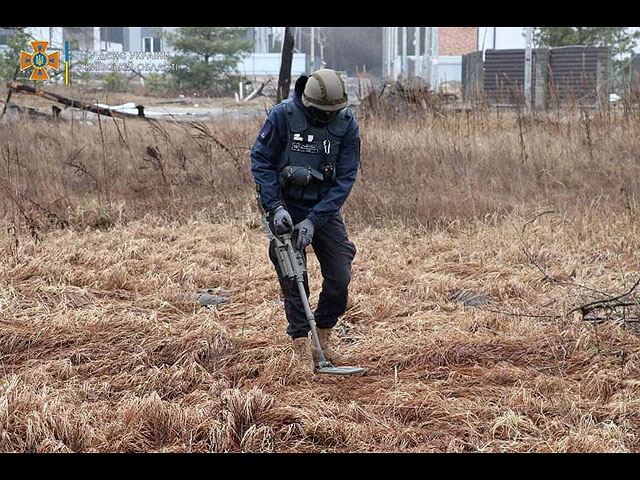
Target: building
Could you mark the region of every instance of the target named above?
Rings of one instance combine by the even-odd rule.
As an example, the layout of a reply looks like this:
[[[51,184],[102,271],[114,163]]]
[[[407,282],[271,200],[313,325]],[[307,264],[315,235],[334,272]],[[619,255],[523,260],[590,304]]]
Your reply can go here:
[[[478,50],[479,44],[479,27],[439,27],[437,67],[437,78],[434,84],[439,85],[446,83],[462,81],[462,59],[464,55]]]
[[[382,75],[393,80],[417,77],[426,79],[435,88],[446,82],[460,82],[462,78],[462,56],[479,49],[479,27],[383,27],[382,54]]]
[[[164,37],[164,33],[173,31],[176,27],[100,27],[100,49],[111,51],[133,51],[156,52],[172,52],[171,47]]]
[[[479,27],[439,27],[440,36],[438,46],[438,54],[442,56],[460,56],[478,50],[478,37]]]
[[[69,41],[73,50],[98,51],[135,51],[158,52],[166,51],[171,52],[170,46],[163,37],[164,33],[175,29],[175,27],[26,27],[25,30],[35,39],[50,42],[50,48],[63,49],[65,41]],[[13,32],[11,28],[0,28],[0,45],[5,45]]]

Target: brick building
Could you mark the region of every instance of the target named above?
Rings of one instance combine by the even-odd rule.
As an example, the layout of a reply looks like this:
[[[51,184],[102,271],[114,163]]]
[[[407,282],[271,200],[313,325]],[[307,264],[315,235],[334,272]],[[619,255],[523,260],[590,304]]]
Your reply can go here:
[[[478,27],[440,27],[439,50],[439,54],[446,56],[463,55],[478,50]]]

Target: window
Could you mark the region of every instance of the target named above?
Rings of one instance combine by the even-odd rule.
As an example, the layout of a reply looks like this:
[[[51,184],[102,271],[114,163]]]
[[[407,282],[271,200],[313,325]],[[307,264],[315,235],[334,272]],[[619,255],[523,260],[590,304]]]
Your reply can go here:
[[[144,37],[143,40],[143,51],[146,52],[151,52],[153,51],[152,47],[153,47],[152,39],[153,41],[152,37]]]
[[[161,42],[160,38],[154,37],[143,37],[143,52],[161,52]]]

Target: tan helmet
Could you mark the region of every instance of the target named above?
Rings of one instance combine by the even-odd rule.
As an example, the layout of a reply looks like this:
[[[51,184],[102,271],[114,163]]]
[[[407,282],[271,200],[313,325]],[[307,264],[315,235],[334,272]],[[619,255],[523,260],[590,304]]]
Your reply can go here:
[[[311,74],[305,86],[302,98],[303,104],[307,107],[313,107],[325,111],[336,111],[345,108],[348,104],[347,92],[345,84],[339,73],[331,69],[321,69]]]

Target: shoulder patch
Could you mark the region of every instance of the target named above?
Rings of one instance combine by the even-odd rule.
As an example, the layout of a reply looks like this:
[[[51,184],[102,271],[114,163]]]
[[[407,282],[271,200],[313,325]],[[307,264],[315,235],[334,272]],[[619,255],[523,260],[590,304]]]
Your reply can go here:
[[[271,134],[273,126],[271,122],[270,121],[266,121],[258,136],[258,140],[262,142],[263,143],[267,143]]]

